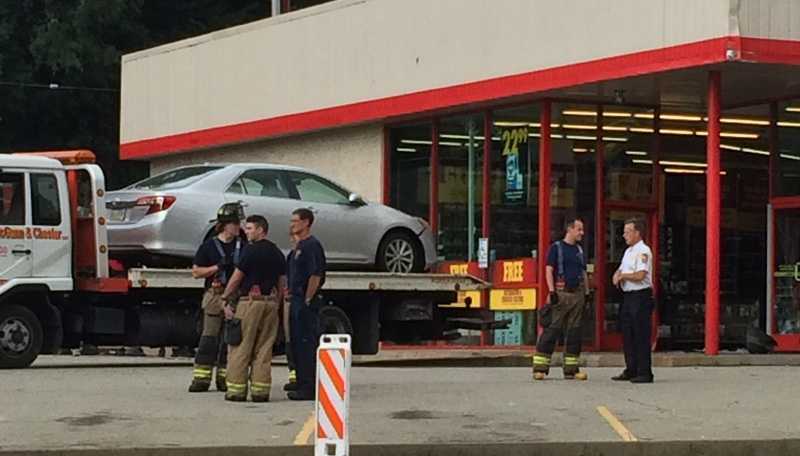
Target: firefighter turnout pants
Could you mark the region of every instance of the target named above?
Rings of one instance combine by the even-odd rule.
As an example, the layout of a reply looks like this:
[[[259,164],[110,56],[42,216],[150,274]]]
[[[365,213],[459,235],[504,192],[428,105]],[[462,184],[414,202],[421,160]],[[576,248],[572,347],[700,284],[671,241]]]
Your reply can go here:
[[[205,293],[202,300],[202,327],[201,336],[195,358],[193,376],[193,382],[202,385],[211,385],[213,367],[217,365],[217,385],[224,385],[226,376],[227,352],[227,346],[222,342],[223,312],[224,303],[221,296],[223,291],[222,287],[210,287]]]
[[[249,378],[251,396],[255,399],[268,399],[271,386],[271,367],[273,346],[277,336],[279,324],[279,301],[273,296],[244,296],[238,302],[235,313],[235,318],[241,320],[242,339],[240,344],[228,346],[228,368],[226,397],[233,397],[242,398],[247,396]]]
[[[548,374],[550,366],[552,354],[561,338],[566,336],[563,369],[564,376],[573,376],[579,372],[579,360],[582,342],[582,322],[586,299],[584,287],[579,287],[573,291],[558,291],[558,303],[552,307],[552,320],[550,325],[545,328],[538,341],[533,360],[533,371]]]

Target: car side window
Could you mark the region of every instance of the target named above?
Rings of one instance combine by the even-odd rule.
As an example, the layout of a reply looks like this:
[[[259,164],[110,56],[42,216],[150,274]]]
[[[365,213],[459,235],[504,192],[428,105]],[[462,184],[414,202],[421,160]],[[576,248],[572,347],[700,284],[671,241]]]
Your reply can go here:
[[[280,171],[274,170],[250,170],[243,173],[231,186],[227,191],[233,193],[280,198],[290,198],[289,192],[284,182],[281,178]]]
[[[0,224],[5,225],[25,225],[26,212],[25,203],[25,185],[24,174],[20,173],[8,173],[2,172],[0,176]]]
[[[61,224],[61,215],[59,197],[59,192],[56,177],[52,174],[30,174],[32,193],[32,205],[33,225],[46,226],[57,226]]]
[[[296,189],[302,201],[330,204],[349,204],[349,195],[346,191],[323,179],[309,174],[292,172],[290,174],[292,182]]]

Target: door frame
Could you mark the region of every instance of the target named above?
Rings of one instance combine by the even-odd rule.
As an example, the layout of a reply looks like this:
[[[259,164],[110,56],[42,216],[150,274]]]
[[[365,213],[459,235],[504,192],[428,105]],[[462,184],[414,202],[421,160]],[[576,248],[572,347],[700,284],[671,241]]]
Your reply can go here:
[[[800,334],[777,334],[777,292],[775,283],[777,270],[777,251],[778,241],[777,236],[776,217],[778,212],[784,210],[800,210],[800,195],[790,197],[772,197],[768,206],[767,223],[768,223],[767,232],[768,239],[767,246],[767,259],[768,263],[767,270],[767,290],[766,323],[767,333],[775,339],[777,343],[776,351],[783,352],[800,352]]]
[[[598,224],[598,231],[603,230],[604,234],[608,228],[607,223],[608,217],[611,211],[620,211],[641,212],[645,213],[648,232],[645,237],[651,249],[653,258],[652,263],[653,269],[651,273],[654,298],[658,302],[660,284],[658,279],[659,275],[659,234],[660,212],[658,206],[652,203],[638,203],[611,201],[605,201],[600,211],[601,217]],[[620,351],[622,347],[622,334],[617,332],[606,332],[605,327],[605,310],[608,272],[605,265],[607,252],[605,235],[603,241],[597,247],[596,264],[600,266],[594,275],[595,291],[595,331],[596,337],[594,342],[595,350],[610,351]],[[658,338],[659,316],[659,306],[655,305],[652,320],[653,329],[651,340],[654,349]]]

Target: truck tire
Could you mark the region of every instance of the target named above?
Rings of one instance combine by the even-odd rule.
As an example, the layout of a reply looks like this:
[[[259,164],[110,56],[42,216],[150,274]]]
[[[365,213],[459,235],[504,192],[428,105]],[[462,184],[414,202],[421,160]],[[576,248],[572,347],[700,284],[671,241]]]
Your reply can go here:
[[[422,272],[425,267],[425,255],[419,242],[406,232],[402,231],[393,231],[386,235],[380,244],[377,255],[377,267],[381,272],[402,273],[407,273]]]
[[[331,305],[327,305],[319,309],[318,313],[319,319],[319,326],[320,334],[353,334],[353,328],[350,320],[346,313],[339,307]]]
[[[41,351],[44,337],[42,325],[36,315],[28,308],[18,305],[0,305],[0,368],[22,368],[31,365]]]

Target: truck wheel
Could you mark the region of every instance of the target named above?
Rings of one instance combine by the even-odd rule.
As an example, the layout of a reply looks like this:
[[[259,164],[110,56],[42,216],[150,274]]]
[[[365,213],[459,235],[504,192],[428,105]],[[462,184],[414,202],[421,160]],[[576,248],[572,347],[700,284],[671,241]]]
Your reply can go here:
[[[353,334],[353,328],[350,320],[346,314],[341,308],[330,305],[322,307],[319,311],[319,328],[321,334]]]
[[[380,271],[396,273],[403,273],[422,272],[424,269],[424,254],[418,242],[411,237],[411,235],[401,231],[396,231],[388,234],[381,243],[378,250],[377,260],[377,266]]]
[[[17,305],[1,305],[0,310],[0,368],[21,368],[29,366],[36,358],[41,350],[43,342],[43,330],[40,321],[32,311],[25,307]]]

